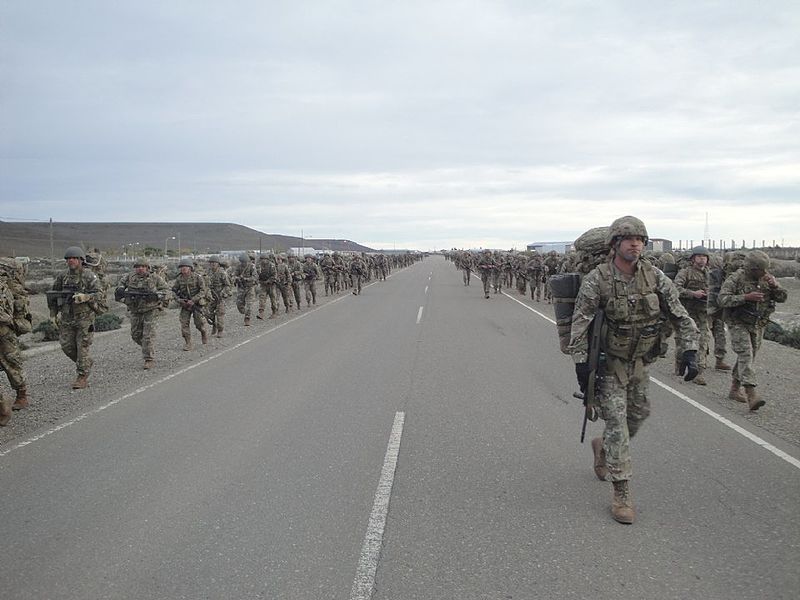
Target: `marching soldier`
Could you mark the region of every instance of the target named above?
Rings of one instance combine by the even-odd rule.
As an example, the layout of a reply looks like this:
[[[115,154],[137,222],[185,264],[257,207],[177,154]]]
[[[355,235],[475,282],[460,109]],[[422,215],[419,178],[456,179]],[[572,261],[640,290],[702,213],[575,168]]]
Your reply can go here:
[[[190,321],[193,317],[195,328],[200,332],[202,344],[207,344],[208,340],[206,326],[207,320],[202,310],[207,301],[207,287],[204,279],[200,274],[194,273],[193,262],[186,257],[179,262],[179,273],[173,285],[172,289],[181,307],[179,318],[180,322],[182,335],[185,342],[183,350],[188,351],[192,350]]]
[[[230,279],[226,271],[221,266],[221,261],[220,257],[215,255],[208,260],[210,270],[207,276],[207,284],[211,294],[211,298],[208,309],[209,318],[213,320],[211,333],[218,338],[223,337],[224,326],[225,304],[225,300],[232,295],[232,287]]]

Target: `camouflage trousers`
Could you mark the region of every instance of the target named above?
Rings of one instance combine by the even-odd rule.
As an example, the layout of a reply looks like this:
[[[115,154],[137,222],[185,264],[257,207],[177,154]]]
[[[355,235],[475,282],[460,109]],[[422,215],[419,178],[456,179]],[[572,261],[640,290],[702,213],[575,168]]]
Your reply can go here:
[[[62,320],[59,332],[59,340],[61,348],[65,355],[76,364],[78,375],[88,376],[93,362],[89,354],[90,348],[93,340],[94,326],[94,313],[90,317],[78,320],[66,321]]]
[[[301,303],[301,281],[292,281],[291,285],[291,289],[293,294],[295,303],[299,310]]]
[[[129,315],[131,322],[131,339],[142,348],[142,355],[144,360],[154,360],[154,345],[156,334],[156,323],[159,312],[158,308],[141,312],[130,312]]]
[[[698,366],[701,372],[707,368],[707,357],[709,349],[709,342],[710,335],[708,314],[705,309],[699,310],[691,310],[687,309],[689,316],[693,319],[699,330],[697,361]],[[675,359],[678,364],[682,358],[683,348],[676,336],[676,352]]]
[[[182,337],[187,341],[191,338],[190,322],[193,318],[196,329],[201,332],[205,332],[207,320],[199,307],[195,310],[188,310],[184,308],[180,309],[179,321],[180,321]]]
[[[255,299],[255,286],[248,286],[246,287],[241,287],[237,288],[237,297],[236,302],[237,310],[247,318],[251,317],[252,309]]]
[[[481,275],[482,282],[483,286],[484,295],[488,296],[490,292],[490,286],[491,272],[488,270],[484,270]]]
[[[760,348],[763,335],[764,328],[755,326],[752,330],[741,324],[734,322],[728,322],[732,348],[738,357],[732,371],[732,378],[747,386],[757,386],[757,379],[754,366],[757,353]]]
[[[303,282],[305,294],[306,301],[308,306],[316,303],[316,280],[307,280]]]
[[[267,299],[269,299],[272,314],[278,313],[278,306],[276,290],[277,284],[262,282],[260,284],[258,298],[259,302],[258,309],[259,315],[263,315],[266,308]]]
[[[530,284],[531,299],[536,301],[540,301],[542,297],[542,293],[544,284],[541,275],[537,275],[530,279]]]
[[[350,275],[350,278],[352,282],[353,292],[356,295],[361,293],[362,287],[362,283],[363,275],[355,273]]]
[[[722,317],[722,311],[713,314],[709,314],[709,323],[712,337],[714,341],[714,356],[718,359],[723,359],[726,355],[727,351],[726,350],[727,343],[725,329],[725,323]]]
[[[26,386],[26,380],[24,375],[22,354],[21,354],[17,337],[15,333],[10,331],[0,336],[0,369],[6,373],[10,385],[14,390],[18,390]]]
[[[503,279],[503,275],[501,269],[494,269],[492,273],[492,284],[496,293],[502,289]]]
[[[612,373],[603,376],[601,382],[600,412],[605,424],[603,443],[608,471],[607,481],[629,480],[632,475],[632,464],[630,450],[630,440],[637,433],[643,422],[650,414],[650,405],[647,395],[649,380],[647,365],[642,366],[638,380],[634,371],[635,361],[626,364],[629,383],[623,385],[618,376]]]
[[[464,285],[469,286],[470,284],[471,275],[471,271],[469,268],[465,268],[464,270],[463,268],[463,277]]]
[[[222,332],[224,329],[224,320],[226,309],[224,299],[215,300],[210,303],[208,309],[208,313],[213,320],[213,325],[217,332]]]
[[[292,303],[291,284],[277,284],[275,286],[280,293],[281,298],[285,311],[288,312],[288,309],[292,307]]]
[[[326,295],[335,293],[336,289],[336,273],[328,271],[324,273],[324,277],[325,293]]]

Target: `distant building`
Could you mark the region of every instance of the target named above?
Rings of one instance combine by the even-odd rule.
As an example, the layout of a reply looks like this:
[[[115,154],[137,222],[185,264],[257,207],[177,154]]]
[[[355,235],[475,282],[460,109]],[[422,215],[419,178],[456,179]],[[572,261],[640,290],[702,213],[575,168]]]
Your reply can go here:
[[[562,241],[560,242],[532,242],[526,246],[526,250],[535,250],[541,253],[546,253],[554,250],[562,255],[571,249],[573,245],[573,241]]]
[[[672,252],[672,241],[670,240],[659,238],[651,238],[648,242],[647,249],[657,252]]]

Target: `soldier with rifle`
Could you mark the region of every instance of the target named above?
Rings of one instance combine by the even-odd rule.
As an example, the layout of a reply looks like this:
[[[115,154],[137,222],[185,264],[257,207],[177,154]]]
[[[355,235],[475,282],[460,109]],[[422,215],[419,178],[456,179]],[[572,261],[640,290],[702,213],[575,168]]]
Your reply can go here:
[[[755,411],[765,404],[765,399],[759,396],[755,390],[758,383],[754,365],[755,359],[763,338],[763,332],[770,320],[770,316],[775,310],[775,304],[785,302],[788,296],[786,290],[780,286],[775,277],[768,272],[770,259],[763,251],[753,250],[745,257],[744,266],[725,279],[717,298],[718,304],[723,307],[723,317],[730,331],[731,345],[738,357],[732,371],[732,383],[728,398],[740,402],[747,402],[750,411]]]
[[[164,279],[156,273],[150,271],[150,266],[147,260],[143,257],[135,260],[132,272],[123,276],[118,283],[114,295],[116,301],[124,303],[127,307],[131,324],[130,334],[132,339],[136,344],[141,346],[145,370],[155,367],[154,358],[154,345],[156,334],[156,326],[157,318],[168,300],[168,286]]]
[[[483,291],[486,299],[490,298],[490,281],[493,277],[493,273],[498,267],[491,250],[487,248],[483,250],[482,254],[478,260],[476,267],[479,272],[480,272],[483,285]]]
[[[204,279],[200,274],[194,273],[193,262],[186,257],[178,263],[179,273],[173,284],[172,290],[181,308],[179,317],[184,344],[183,351],[192,351],[190,320],[193,319],[196,329],[200,332],[202,344],[208,344],[208,339],[206,327],[207,319],[204,313],[204,307],[207,302],[208,290]]]
[[[221,268],[221,257],[214,255],[208,261],[210,266],[209,271],[206,277],[209,290],[211,294],[211,299],[208,307],[207,316],[212,325],[212,334],[219,338],[223,337],[225,308],[225,300],[232,295],[232,287],[230,279],[225,269]]]
[[[710,333],[708,311],[708,299],[710,284],[710,274],[708,266],[710,255],[707,249],[702,246],[692,248],[688,266],[680,270],[674,278],[674,283],[678,290],[680,300],[699,329],[698,354],[698,363],[699,375],[692,380],[696,385],[706,385],[703,373],[707,366],[707,358]],[[679,374],[683,351],[680,344],[676,344],[675,363],[675,375]]]
[[[575,303],[569,350],[573,358],[580,390],[587,402],[587,410],[597,408],[605,423],[603,438],[592,444],[595,455],[594,469],[599,478],[612,483],[613,491],[611,509],[613,518],[620,523],[630,524],[636,519],[628,482],[632,476],[630,441],[651,411],[647,393],[649,379],[648,367],[660,354],[660,328],[665,319],[671,320],[683,344],[684,353],[681,367],[687,381],[696,376],[697,328],[678,299],[678,292],[671,280],[641,257],[649,236],[642,221],[632,216],[625,216],[614,221],[608,230],[607,245],[611,252],[609,261],[602,263],[583,278]]]
[[[81,247],[73,246],[66,249],[64,257],[68,269],[56,277],[52,289],[47,292],[47,301],[51,319],[59,327],[59,339],[62,351],[76,364],[77,376],[72,385],[72,389],[85,389],[88,385],[88,378],[93,362],[89,354],[93,338],[95,316],[100,309],[97,304],[102,295],[97,276],[89,269],[84,267],[85,253]]]

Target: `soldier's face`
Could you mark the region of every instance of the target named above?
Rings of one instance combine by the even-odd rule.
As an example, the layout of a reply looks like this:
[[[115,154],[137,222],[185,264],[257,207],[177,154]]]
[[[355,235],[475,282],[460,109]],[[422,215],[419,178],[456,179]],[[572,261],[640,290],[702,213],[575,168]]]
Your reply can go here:
[[[81,264],[81,259],[76,257],[71,257],[66,259],[66,263],[69,269],[72,270],[76,270]]]
[[[638,236],[625,236],[619,243],[617,252],[620,257],[629,262],[635,262],[641,255],[644,248],[644,241],[642,237]]]
[[[695,255],[692,259],[692,261],[696,267],[700,268],[705,267],[708,263],[708,257],[704,255]]]
[[[187,266],[181,266],[179,270],[182,275],[188,275],[192,270],[192,268]]]
[[[144,265],[138,265],[134,268],[136,273],[140,275],[144,275],[147,272],[148,268]]]

